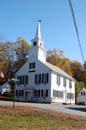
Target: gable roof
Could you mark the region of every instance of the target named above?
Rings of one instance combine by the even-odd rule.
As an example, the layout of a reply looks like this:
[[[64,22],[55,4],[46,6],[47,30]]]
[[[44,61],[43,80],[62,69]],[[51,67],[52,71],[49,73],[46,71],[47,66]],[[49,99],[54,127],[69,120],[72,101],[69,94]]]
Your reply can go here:
[[[82,92],[86,92],[86,88],[83,88],[79,91]]]
[[[43,63],[50,69],[56,73],[57,73],[63,76],[75,81],[75,79],[73,78],[61,69],[59,67],[55,67],[57,66],[51,64],[47,62]]]

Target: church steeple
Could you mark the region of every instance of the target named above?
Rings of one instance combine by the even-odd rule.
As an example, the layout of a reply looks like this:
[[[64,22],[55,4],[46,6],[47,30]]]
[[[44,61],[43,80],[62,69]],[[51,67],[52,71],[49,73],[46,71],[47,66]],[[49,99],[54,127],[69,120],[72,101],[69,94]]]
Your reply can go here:
[[[43,48],[43,42],[41,38],[41,33],[40,26],[41,20],[39,20],[37,24],[37,27],[35,37],[32,41],[33,42],[33,46],[39,46]]]
[[[44,48],[43,47],[43,42],[41,38],[40,24],[41,20],[39,20],[37,24],[36,32],[35,37],[32,41],[32,46],[30,50],[29,51],[29,57],[34,56],[35,57],[42,62],[46,62],[46,52]]]

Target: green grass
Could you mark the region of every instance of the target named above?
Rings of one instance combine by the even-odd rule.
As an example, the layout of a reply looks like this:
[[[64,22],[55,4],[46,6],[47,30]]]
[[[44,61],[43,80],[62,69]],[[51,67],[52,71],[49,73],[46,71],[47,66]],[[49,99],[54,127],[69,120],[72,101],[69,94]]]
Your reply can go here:
[[[81,130],[86,129],[86,118],[77,116],[73,116],[61,113],[59,113],[48,111],[38,109],[34,108],[26,107],[15,107],[14,110],[11,106],[10,108],[6,107],[1,107],[0,110],[0,130]]]

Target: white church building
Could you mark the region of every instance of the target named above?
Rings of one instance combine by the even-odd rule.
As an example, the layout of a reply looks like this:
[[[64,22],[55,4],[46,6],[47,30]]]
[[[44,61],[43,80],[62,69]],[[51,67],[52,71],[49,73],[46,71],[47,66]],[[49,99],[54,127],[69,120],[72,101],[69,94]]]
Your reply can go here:
[[[16,75],[19,80],[19,82],[15,84],[15,100],[23,101],[40,102],[53,103],[51,102],[64,103],[70,103],[74,104],[75,102],[75,80],[65,72],[61,69],[60,68],[55,66],[51,64],[46,61],[46,50],[45,52],[43,41],[41,37],[40,24],[40,22],[38,22],[37,27],[35,38],[32,41],[32,45],[29,51],[29,56],[27,61],[19,70],[16,74]]]

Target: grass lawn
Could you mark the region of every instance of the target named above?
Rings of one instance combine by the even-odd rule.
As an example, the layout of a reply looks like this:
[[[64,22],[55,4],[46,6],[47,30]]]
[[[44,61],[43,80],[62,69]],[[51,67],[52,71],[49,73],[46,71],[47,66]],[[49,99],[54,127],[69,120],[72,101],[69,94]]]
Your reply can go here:
[[[85,117],[75,116],[73,114],[73,116],[66,114],[53,112],[45,110],[37,109],[38,108],[24,107],[15,107],[14,109],[11,107],[0,107],[0,130],[86,130],[86,119]]]

